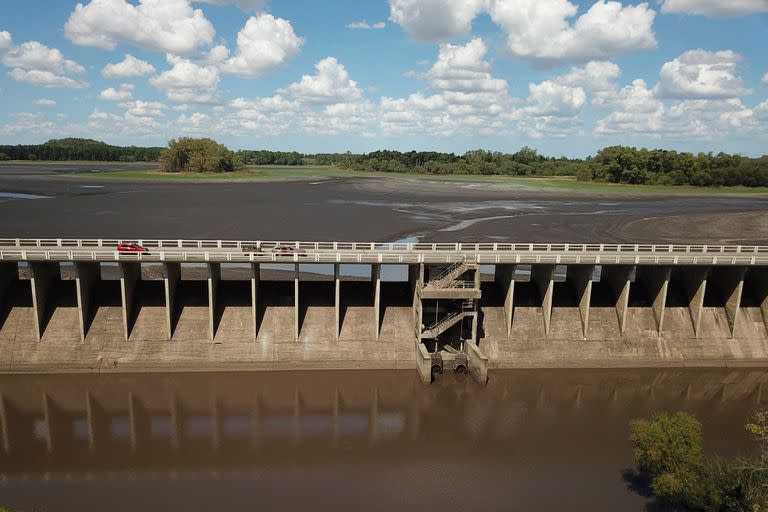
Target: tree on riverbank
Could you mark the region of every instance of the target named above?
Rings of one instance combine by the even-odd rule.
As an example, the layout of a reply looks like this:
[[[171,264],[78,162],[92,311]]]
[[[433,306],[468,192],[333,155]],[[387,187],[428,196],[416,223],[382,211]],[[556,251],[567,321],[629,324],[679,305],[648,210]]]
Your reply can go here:
[[[650,491],[664,504],[683,510],[764,512],[768,510],[768,412],[763,411],[757,413],[746,428],[760,443],[760,454],[751,458],[724,459],[719,457],[707,459],[703,456],[701,423],[693,416],[682,411],[671,415],[664,412],[654,415],[650,420],[644,419],[632,421],[630,438],[632,443],[639,476],[650,484]]]
[[[198,139],[188,138],[181,138],[177,140],[173,138],[169,143],[168,148],[163,150],[160,155],[161,169],[166,172],[213,173],[230,172],[241,170],[244,166],[242,160],[234,153],[222,145],[211,139],[205,138]]]

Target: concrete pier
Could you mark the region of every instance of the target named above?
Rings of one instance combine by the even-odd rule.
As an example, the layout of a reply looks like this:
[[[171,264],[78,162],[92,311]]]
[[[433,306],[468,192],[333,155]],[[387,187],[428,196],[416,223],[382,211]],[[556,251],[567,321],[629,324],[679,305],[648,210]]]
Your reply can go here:
[[[180,263],[163,263],[164,277],[164,288],[165,294],[167,339],[172,340],[176,319],[175,311],[176,307],[176,294],[178,285],[180,280],[181,268]]]
[[[554,275],[555,265],[538,265],[533,267],[531,274],[531,280],[536,287],[541,301],[541,308],[543,316],[545,336],[549,336],[550,332],[553,302],[554,286]]]
[[[209,318],[209,335],[211,340],[214,340],[216,335],[217,323],[217,295],[221,278],[221,268],[220,264],[214,263],[208,263],[207,266],[208,278],[207,276],[208,292]]]
[[[60,280],[60,267],[58,263],[48,263],[30,262],[29,266],[30,270],[33,308],[36,320],[35,325],[35,332],[38,341],[42,341],[43,334],[48,323],[49,297],[49,293],[54,280]]]
[[[120,262],[119,265],[121,290],[122,312],[125,342],[129,340],[135,320],[136,305],[135,300],[135,296],[137,285],[140,279],[141,268],[139,263]]]
[[[78,306],[78,315],[80,330],[81,341],[85,341],[92,317],[92,309],[94,300],[95,286],[100,278],[100,264],[97,263],[75,262],[76,280],[76,287]]]

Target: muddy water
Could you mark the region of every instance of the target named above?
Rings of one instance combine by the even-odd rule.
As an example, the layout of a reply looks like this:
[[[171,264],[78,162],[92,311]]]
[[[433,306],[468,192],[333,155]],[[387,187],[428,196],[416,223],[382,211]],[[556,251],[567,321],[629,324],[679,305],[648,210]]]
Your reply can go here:
[[[88,376],[0,376],[2,439],[0,462],[0,505],[17,510],[109,510],[113,511],[168,510],[417,510],[644,510],[648,501],[633,488],[625,473],[632,465],[632,452],[627,440],[629,420],[660,410],[688,410],[703,421],[706,451],[726,455],[748,454],[754,447],[742,426],[759,404],[768,405],[768,370],[592,370],[492,372],[490,384],[482,389],[471,380],[445,375],[430,386],[422,386],[413,372],[299,372],[247,374],[167,374]]]

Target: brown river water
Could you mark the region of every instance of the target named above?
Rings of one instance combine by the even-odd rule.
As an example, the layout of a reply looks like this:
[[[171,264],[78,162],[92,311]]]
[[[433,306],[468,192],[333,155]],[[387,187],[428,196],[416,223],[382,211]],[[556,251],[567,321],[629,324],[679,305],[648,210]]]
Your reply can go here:
[[[649,370],[579,370],[493,371],[488,387],[480,387],[472,379],[444,374],[432,386],[421,385],[414,371],[348,371],[204,374],[0,375],[1,448],[0,453],[0,505],[16,511],[261,510],[559,510],[647,510],[650,504],[628,474],[633,465],[628,433],[629,420],[661,410],[692,412],[703,422],[706,452],[729,456],[751,453],[756,447],[742,427],[756,409],[768,401],[768,371],[756,369],[653,369]]]

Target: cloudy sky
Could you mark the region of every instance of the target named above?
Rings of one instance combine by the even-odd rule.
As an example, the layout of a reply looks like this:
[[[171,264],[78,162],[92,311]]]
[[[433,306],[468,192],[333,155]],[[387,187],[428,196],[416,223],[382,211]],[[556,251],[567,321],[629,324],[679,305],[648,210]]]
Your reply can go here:
[[[364,151],[379,149],[463,151],[477,147],[510,152],[526,144],[550,155],[584,156],[608,144],[625,144],[695,151],[728,151],[757,156],[768,152],[768,0],[653,0],[644,3],[597,0],[131,0],[2,0],[0,27],[0,143],[38,143],[58,137],[91,137],[115,144],[162,145],[172,136],[211,136],[235,148],[260,148],[309,152]]]

